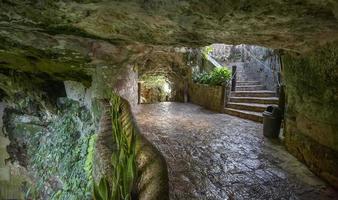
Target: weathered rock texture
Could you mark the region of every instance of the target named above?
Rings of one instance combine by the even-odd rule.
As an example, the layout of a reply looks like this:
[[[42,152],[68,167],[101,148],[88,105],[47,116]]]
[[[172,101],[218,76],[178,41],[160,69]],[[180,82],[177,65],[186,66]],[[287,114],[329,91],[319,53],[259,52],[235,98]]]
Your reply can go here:
[[[184,96],[187,91],[187,86],[189,79],[189,74],[190,70],[186,62],[186,51],[184,48],[180,49],[168,48],[161,48],[157,47],[137,60],[140,84],[139,93],[140,91],[140,103],[150,103],[168,101],[175,101],[184,102]]]
[[[138,0],[126,1],[85,0],[71,1],[33,0],[25,1],[14,0],[10,1],[1,1],[0,11],[1,29],[15,34],[15,29],[44,32],[52,34],[62,33],[66,34],[87,36],[105,39],[114,43],[123,44],[133,42],[140,42],[150,44],[196,46],[204,46],[214,42],[239,44],[243,43],[304,51],[315,46],[338,38],[337,34],[338,2],[333,0],[324,0],[320,1],[306,0],[291,1],[273,0],[236,1],[232,0],[204,0],[200,1],[190,0],[152,0],[142,1]],[[0,35],[4,36],[4,31]]]
[[[338,43],[336,42],[303,56],[287,55],[283,56],[284,66],[284,74],[286,86],[287,102],[287,107],[285,129],[285,140],[288,150],[303,162],[307,164],[311,170],[338,188],[338,120],[338,61]]]

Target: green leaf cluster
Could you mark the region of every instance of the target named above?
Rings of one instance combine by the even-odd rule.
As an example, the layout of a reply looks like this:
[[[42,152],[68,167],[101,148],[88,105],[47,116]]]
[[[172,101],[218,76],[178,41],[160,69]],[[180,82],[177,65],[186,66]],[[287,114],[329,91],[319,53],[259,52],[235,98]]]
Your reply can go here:
[[[112,177],[105,177],[101,179],[99,185],[94,184],[94,200],[129,200],[132,198],[132,194],[137,174],[136,167],[136,138],[135,131],[130,111],[126,102],[122,100],[118,95],[112,94],[110,100],[111,108],[110,112],[112,121],[112,136],[117,146],[117,151],[112,153],[112,159],[113,173]],[[110,185],[107,179],[112,180]]]
[[[211,72],[207,73],[208,72],[198,73],[194,73],[193,76],[193,80],[195,83],[213,85],[217,85],[221,86],[222,85],[226,85],[227,83],[231,78],[231,73],[229,69],[225,67],[221,68],[214,68]]]
[[[202,53],[205,54],[209,54],[213,51],[213,47],[211,46],[207,46],[202,48]]]

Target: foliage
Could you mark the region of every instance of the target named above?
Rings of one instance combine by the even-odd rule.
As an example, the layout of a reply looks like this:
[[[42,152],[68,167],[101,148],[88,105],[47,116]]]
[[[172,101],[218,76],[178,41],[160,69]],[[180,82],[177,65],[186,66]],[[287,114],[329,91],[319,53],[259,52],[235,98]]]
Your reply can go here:
[[[213,47],[211,46],[207,46],[202,48],[202,53],[205,54],[209,54],[213,51]]]
[[[47,131],[42,131],[30,136],[29,141],[28,154],[30,158],[30,166],[36,174],[37,181],[35,186],[40,195],[46,195],[53,199],[62,199],[66,200],[71,199],[89,199],[91,194],[92,186],[88,178],[84,169],[90,146],[91,136],[94,132],[92,125],[91,116],[88,110],[79,106],[78,102],[72,101],[66,99],[59,114],[48,127]]]
[[[208,73],[207,72],[199,73],[194,73],[193,76],[193,81],[197,83],[203,84],[216,85],[225,85],[231,78],[231,73],[229,69],[225,67],[221,68],[213,68],[215,69]]]
[[[141,78],[142,81],[144,81],[144,85],[148,87],[155,87],[160,88],[169,81],[167,79],[165,76],[161,75],[143,75]]]
[[[210,80],[210,74],[206,72],[198,73],[197,72],[193,74],[193,81],[197,83],[204,84],[209,84]]]
[[[85,160],[85,165],[84,169],[91,184],[93,181],[93,174],[92,176],[93,171],[93,167],[94,153],[94,149],[97,137],[97,134],[95,134],[90,137],[89,142],[87,153],[86,162]]]
[[[112,158],[113,174],[111,178],[112,182],[110,187],[106,177],[103,177],[100,181],[99,185],[94,184],[94,199],[99,200],[130,200],[136,178],[136,160],[135,162],[136,153],[135,132],[130,112],[126,104],[118,95],[112,94],[110,100],[111,108],[110,112],[112,121],[112,134],[113,138],[116,143],[117,147],[117,151],[112,153]]]
[[[100,181],[99,185],[94,184],[94,196],[93,194],[94,200],[108,200],[112,199],[112,189],[109,185],[109,183],[106,178],[102,178]]]

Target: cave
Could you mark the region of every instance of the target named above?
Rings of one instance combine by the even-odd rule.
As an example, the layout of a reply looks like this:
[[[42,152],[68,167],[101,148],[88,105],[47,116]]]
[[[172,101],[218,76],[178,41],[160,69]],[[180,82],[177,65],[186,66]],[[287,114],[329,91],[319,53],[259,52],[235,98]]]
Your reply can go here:
[[[247,1],[219,0],[145,0],[116,1],[102,0],[1,0],[0,8],[0,199],[111,199],[115,200],[126,199],[154,200],[183,199],[338,199],[338,2],[333,0],[312,1],[258,0]],[[267,133],[270,118],[277,124],[273,137]]]

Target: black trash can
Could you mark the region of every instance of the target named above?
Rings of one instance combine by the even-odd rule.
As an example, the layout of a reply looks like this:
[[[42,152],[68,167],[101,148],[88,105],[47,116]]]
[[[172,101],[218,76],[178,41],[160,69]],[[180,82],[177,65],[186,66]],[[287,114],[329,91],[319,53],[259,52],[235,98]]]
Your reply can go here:
[[[278,138],[280,130],[282,117],[281,116],[281,110],[276,106],[268,106],[266,110],[266,111],[263,112],[263,135],[269,138]]]

